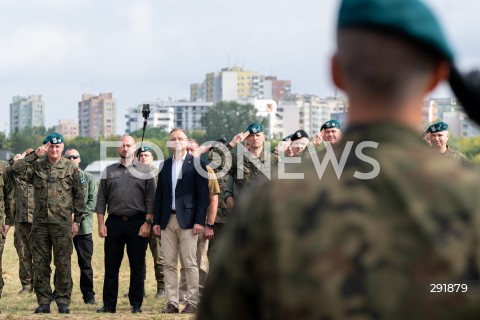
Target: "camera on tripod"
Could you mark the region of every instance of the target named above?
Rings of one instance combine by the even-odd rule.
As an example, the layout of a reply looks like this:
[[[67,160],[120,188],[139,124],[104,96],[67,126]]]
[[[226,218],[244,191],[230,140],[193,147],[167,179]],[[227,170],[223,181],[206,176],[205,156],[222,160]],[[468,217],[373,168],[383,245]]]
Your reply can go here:
[[[142,113],[142,114],[146,121],[147,118],[148,119],[150,112],[150,105],[148,104],[143,104]]]

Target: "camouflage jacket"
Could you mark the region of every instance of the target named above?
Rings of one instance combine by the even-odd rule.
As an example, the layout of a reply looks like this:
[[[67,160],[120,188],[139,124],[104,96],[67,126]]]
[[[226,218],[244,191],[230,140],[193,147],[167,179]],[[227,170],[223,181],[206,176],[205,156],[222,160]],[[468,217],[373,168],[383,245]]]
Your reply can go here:
[[[468,165],[469,163],[466,157],[459,151],[451,148],[447,146],[447,150],[444,154],[445,157],[453,160],[463,165]]]
[[[3,226],[5,223],[5,219],[6,215],[5,210],[6,210],[5,201],[6,200],[8,191],[7,192],[6,177],[6,173],[8,165],[6,162],[2,161],[0,163],[0,226]]]
[[[84,195],[85,211],[83,214],[83,219],[81,223],[80,227],[78,231],[78,235],[92,234],[93,224],[93,214],[95,207],[96,203],[97,191],[97,185],[94,176],[91,174],[82,170],[79,170],[80,176],[80,181],[84,191]]]
[[[233,189],[233,181],[230,175],[225,175],[217,179],[219,184],[220,189],[220,193],[218,197],[218,203],[217,214],[215,219],[215,223],[226,223],[228,220],[228,218],[230,211],[227,207],[226,202],[225,191],[227,188],[227,184],[231,184],[231,186],[229,186],[229,189]]]
[[[80,223],[83,219],[85,213],[84,194],[78,170],[73,163],[63,158],[54,165],[49,162],[47,157],[37,161],[38,157],[34,152],[23,159],[16,161],[12,167],[13,174],[27,182],[33,184],[34,188],[35,208],[33,214],[33,223],[48,223],[66,225],[71,225],[71,214],[74,213],[74,221]]]
[[[312,163],[297,167],[297,171],[304,174],[304,180],[277,180],[261,185],[246,193],[235,209],[239,214],[235,214],[216,261],[210,270],[202,301],[216,301],[199,305],[198,319],[448,319],[475,319],[480,313],[477,291],[480,260],[478,246],[480,238],[480,180],[478,171],[457,165],[447,159],[439,158],[435,151],[425,145],[413,130],[395,124],[379,124],[352,128],[346,132],[343,141],[334,148],[337,160],[345,152],[350,151],[339,179],[331,163],[321,175]],[[469,284],[467,295],[458,290],[454,293],[432,293],[432,284]],[[361,142],[372,141],[371,147],[362,148]],[[373,172],[369,180],[360,174]],[[322,153],[317,159],[327,158]]]
[[[13,174],[12,170],[9,170],[9,176],[12,182],[13,187],[14,191],[14,203],[13,212],[14,222],[25,223],[32,223],[33,219],[33,212],[35,207],[34,196],[34,188],[32,184],[27,182],[23,179],[18,176]],[[14,164],[13,159],[9,160],[11,167]]]
[[[270,152],[262,151],[258,158],[254,158],[250,152],[246,151],[239,155],[235,154],[232,154],[232,165],[229,170],[227,176],[230,176],[233,182],[225,184],[225,189],[224,193],[225,199],[231,196],[235,198],[235,201],[238,201],[244,189],[254,182],[270,180],[269,179],[278,165],[278,156]]]

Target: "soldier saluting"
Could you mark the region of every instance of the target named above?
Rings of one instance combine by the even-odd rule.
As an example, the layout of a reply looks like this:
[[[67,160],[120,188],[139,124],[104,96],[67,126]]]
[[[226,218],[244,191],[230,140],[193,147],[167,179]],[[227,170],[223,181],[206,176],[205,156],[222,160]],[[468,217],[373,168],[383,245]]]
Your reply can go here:
[[[20,178],[34,185],[35,209],[33,215],[32,229],[30,239],[33,263],[35,269],[33,282],[39,306],[35,309],[35,313],[50,313],[50,304],[52,300],[52,291],[50,285],[52,248],[53,252],[56,276],[55,287],[56,295],[55,299],[58,306],[59,313],[70,313],[69,306],[71,300],[72,284],[71,271],[72,239],[77,234],[84,210],[84,195],[83,188],[80,182],[79,172],[74,164],[61,156],[64,148],[64,141],[63,136],[57,133],[52,133],[46,137],[41,146],[28,156],[15,162],[12,167],[12,172]],[[72,211],[74,215],[74,220],[72,223],[71,215]],[[45,155],[43,159],[36,161]]]

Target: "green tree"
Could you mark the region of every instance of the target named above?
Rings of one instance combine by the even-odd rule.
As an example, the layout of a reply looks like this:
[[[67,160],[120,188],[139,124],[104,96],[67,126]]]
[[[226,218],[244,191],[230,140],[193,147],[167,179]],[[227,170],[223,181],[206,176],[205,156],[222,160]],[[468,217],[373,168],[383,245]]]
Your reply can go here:
[[[10,144],[12,149],[14,153],[21,153],[25,150],[29,148],[35,149],[37,147],[41,145],[47,134],[45,127],[27,127],[19,131],[14,132],[10,137]],[[47,130],[49,131],[52,129]]]
[[[0,149],[7,149],[9,146],[9,141],[6,136],[5,132],[0,131]]]
[[[84,169],[92,162],[100,160],[100,145],[99,141],[93,138],[89,137],[82,137],[79,136],[65,142],[65,151],[70,148],[77,149],[81,156],[80,169]]]
[[[229,141],[236,133],[244,132],[248,125],[255,122],[259,122],[266,127],[268,124],[268,119],[262,119],[257,116],[257,112],[254,106],[250,104],[243,105],[236,102],[221,102],[210,108],[202,117],[201,121],[202,125],[206,130],[205,140],[215,140],[221,137],[226,137]]]

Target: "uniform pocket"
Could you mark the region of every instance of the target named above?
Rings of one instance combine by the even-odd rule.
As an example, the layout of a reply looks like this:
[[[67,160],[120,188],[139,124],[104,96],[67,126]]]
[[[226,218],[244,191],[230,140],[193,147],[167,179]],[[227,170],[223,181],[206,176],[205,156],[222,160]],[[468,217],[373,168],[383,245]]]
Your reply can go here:
[[[64,190],[68,191],[72,189],[72,180],[71,175],[63,171],[60,171],[57,176],[57,178],[59,182],[59,184],[62,188]]]

